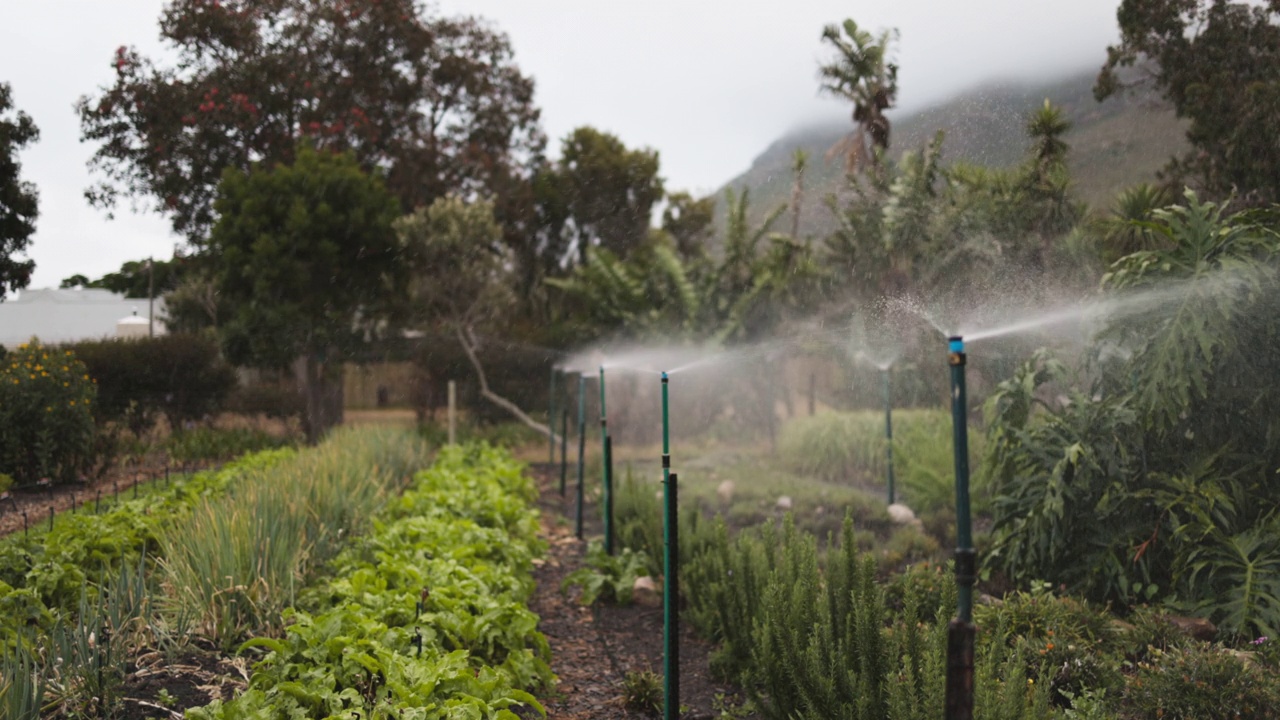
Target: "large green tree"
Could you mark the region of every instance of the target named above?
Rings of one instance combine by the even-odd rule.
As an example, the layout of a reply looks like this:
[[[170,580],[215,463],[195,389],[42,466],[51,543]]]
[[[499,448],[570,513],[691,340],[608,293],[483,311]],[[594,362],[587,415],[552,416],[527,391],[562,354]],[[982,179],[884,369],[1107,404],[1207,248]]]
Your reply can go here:
[[[212,200],[226,166],[246,172],[254,162],[290,162],[301,138],[318,147],[350,151],[366,170],[379,168],[405,211],[452,191],[465,192],[503,188],[527,174],[523,167],[544,145],[533,100],[533,82],[516,67],[508,38],[479,19],[434,16],[417,0],[174,0],[165,5],[160,21],[161,38],[168,44],[163,59],[150,59],[123,45],[114,56],[115,83],[78,103],[83,139],[100,144],[89,165],[103,178],[88,193],[93,202],[110,208],[119,197],[150,198],[172,221],[174,230],[198,244],[216,219]]]
[[[234,363],[279,367],[293,363],[306,397],[306,429],[312,439],[342,419],[342,364],[371,335],[380,332],[401,310],[407,277],[406,255],[391,226],[400,210],[380,179],[363,172],[352,154],[303,148],[292,164],[257,164],[248,173],[230,168],[224,174],[214,206],[218,219],[210,234],[209,255],[214,285],[227,310],[218,329],[225,352]]]
[[[689,192],[681,191],[670,194],[666,200],[666,205],[663,211],[661,227],[673,240],[678,251],[684,260],[692,260],[706,256],[715,233],[714,217],[717,199],[713,196],[694,198]]]
[[[573,131],[562,143],[561,157],[555,170],[560,202],[567,211],[567,219],[577,262],[585,261],[588,247],[599,247],[624,257],[647,240],[653,205],[664,197],[663,183],[659,175],[659,159],[656,151],[644,149],[634,150],[627,148],[617,137],[590,127],[582,127]]]
[[[33,261],[20,259],[15,256],[25,251],[35,230],[34,224],[38,214],[38,198],[34,186],[20,179],[21,166],[16,157],[18,152],[38,138],[38,129],[28,114],[13,109],[10,85],[0,82],[0,301],[8,293],[24,288],[29,284],[34,265]]]
[[[1280,200],[1280,93],[1280,2],[1227,2],[1223,0],[1123,0],[1117,14],[1122,41],[1110,48],[1094,89],[1100,101],[1135,82],[1149,80],[1172,103],[1178,115],[1189,120],[1187,135],[1192,147],[1184,156],[1174,159],[1165,170],[1171,184],[1193,183],[1217,198],[1234,192],[1247,202],[1259,204]],[[1134,66],[1144,66],[1147,74],[1124,70]]]
[[[549,428],[535,421],[515,403],[494,392],[479,357],[477,331],[494,327],[514,304],[511,253],[502,242],[503,230],[496,220],[493,203],[483,200],[469,201],[451,194],[398,220],[395,229],[415,270],[409,293],[414,325],[424,330],[441,330],[454,335],[475,371],[481,396],[540,432],[549,433]]]

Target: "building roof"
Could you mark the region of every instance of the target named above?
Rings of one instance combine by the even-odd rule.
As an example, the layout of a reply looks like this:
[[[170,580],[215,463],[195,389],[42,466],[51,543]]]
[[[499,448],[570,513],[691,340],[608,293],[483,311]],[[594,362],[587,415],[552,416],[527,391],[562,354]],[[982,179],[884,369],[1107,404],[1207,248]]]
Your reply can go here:
[[[118,337],[117,325],[122,319],[137,317],[141,323],[147,320],[148,300],[128,298],[104,289],[37,289],[20,291],[17,297],[0,302],[0,345],[12,348],[37,336],[42,343],[51,344]],[[162,333],[163,302],[158,297],[155,302],[156,321],[155,330],[158,335]]]

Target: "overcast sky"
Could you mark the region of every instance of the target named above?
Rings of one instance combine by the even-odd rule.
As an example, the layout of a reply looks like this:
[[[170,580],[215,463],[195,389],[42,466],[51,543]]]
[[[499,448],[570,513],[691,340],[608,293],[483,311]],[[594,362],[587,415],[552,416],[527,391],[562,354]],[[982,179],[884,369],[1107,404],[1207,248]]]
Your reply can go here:
[[[746,169],[754,157],[781,134],[799,125],[848,118],[848,109],[837,101],[817,95],[816,67],[827,54],[818,39],[823,25],[851,17],[867,29],[899,28],[900,107],[908,111],[988,80],[1050,78],[1103,63],[1105,47],[1116,39],[1115,0],[966,0],[841,0],[647,0],[441,0],[442,12],[483,15],[511,37],[519,66],[534,78],[552,153],[572,128],[589,124],[616,134],[628,145],[658,149],[668,188],[708,193]],[[94,148],[79,142],[79,124],[72,107],[78,97],[111,82],[114,48],[127,43],[152,56],[160,51],[157,22],[164,0],[0,0],[0,80],[11,83],[16,105],[33,117],[42,132],[40,141],[21,155],[23,177],[39,186],[41,213],[30,254],[37,264],[32,287],[51,287],[75,272],[95,277],[117,269],[124,260],[170,256],[177,241],[160,215],[131,213],[126,204],[112,221],[86,204],[82,193],[91,180],[85,165]]]

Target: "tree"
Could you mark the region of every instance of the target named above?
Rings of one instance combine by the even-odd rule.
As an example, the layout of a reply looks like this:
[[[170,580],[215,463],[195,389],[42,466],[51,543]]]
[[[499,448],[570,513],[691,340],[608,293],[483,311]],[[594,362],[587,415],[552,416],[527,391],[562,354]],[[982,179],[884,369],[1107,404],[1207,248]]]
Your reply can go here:
[[[225,167],[247,172],[255,162],[289,164],[301,138],[319,148],[350,151],[363,168],[384,170],[387,186],[406,211],[451,191],[469,193],[506,185],[543,146],[531,80],[518,71],[508,39],[477,18],[434,18],[417,0],[172,0],[161,13],[161,34],[175,60],[172,65],[159,64],[122,45],[115,54],[115,84],[78,103],[83,140],[101,143],[89,165],[105,178],[87,192],[93,203],[110,209],[121,196],[150,197],[172,221],[174,229],[198,246],[216,219],[212,203]]]
[[[586,126],[573,131],[563,142],[557,174],[572,227],[575,253],[579,262],[585,261],[587,248],[597,246],[621,256],[627,255],[647,239],[653,205],[663,198],[663,185],[660,177],[658,153],[651,150],[630,150],[615,136]]]
[[[0,82],[0,301],[7,294],[24,288],[29,284],[34,265],[34,261],[18,259],[14,256],[25,251],[35,230],[34,223],[38,215],[38,197],[34,186],[20,179],[21,166],[16,157],[18,152],[39,138],[39,130],[29,116],[19,110],[10,115],[13,110],[10,85]]]
[[[184,279],[190,264],[189,259],[176,255],[172,260],[140,260],[124,262],[118,271],[106,274],[98,279],[92,280],[79,273],[63,279],[60,284],[61,288],[85,287],[106,289],[129,298],[159,297],[176,289]]]
[[[696,199],[690,193],[682,191],[669,195],[663,212],[661,229],[671,236],[681,257],[687,261],[705,257],[710,242],[714,235],[714,215],[716,204],[714,196]]]
[[[1195,184],[1215,198],[1224,198],[1234,191],[1240,200],[1256,205],[1280,200],[1280,148],[1275,141],[1280,113],[1280,2],[1248,3],[1219,0],[1123,0],[1117,14],[1122,41],[1109,49],[1093,91],[1100,101],[1134,84],[1131,67],[1142,66],[1141,78],[1152,83],[1172,103],[1178,115],[1191,121],[1187,133],[1192,148],[1185,156],[1172,160],[1164,172],[1171,185]]]
[[[232,362],[277,368],[293,363],[306,399],[305,425],[309,438],[315,441],[323,431],[342,420],[342,364],[369,336],[383,330],[401,307],[407,278],[405,254],[392,229],[399,207],[380,179],[363,172],[352,153],[336,153],[302,147],[293,164],[257,164],[247,173],[230,167],[224,174],[214,206],[218,219],[210,235],[209,250],[213,281],[227,311],[218,329],[224,350]]]
[[[535,421],[514,403],[493,391],[477,354],[476,325],[491,321],[514,301],[510,281],[510,256],[502,244],[503,230],[494,217],[494,205],[486,201],[467,202],[458,196],[449,195],[396,221],[395,230],[412,261],[415,270],[410,289],[411,305],[417,314],[414,319],[419,325],[442,324],[454,334],[476,373],[482,396],[540,432],[551,433],[550,428]]]
[[[492,317],[511,303],[511,291],[507,282],[509,259],[501,244],[502,229],[495,219],[493,202],[484,201],[468,202],[455,194],[436,199],[430,206],[396,220],[394,229],[412,261],[414,271],[409,290],[418,325],[442,322],[451,328],[472,326]]]
[[[837,54],[834,60],[820,67],[821,91],[853,102],[852,118],[857,128],[846,144],[847,164],[850,172],[856,171],[860,165],[878,162],[874,153],[888,149],[890,137],[890,122],[884,113],[894,105],[897,93],[897,67],[890,59],[890,44],[897,39],[897,30],[883,31],[878,39],[862,29],[851,19],[846,19],[840,26],[830,25],[824,27],[821,38],[835,49]]]

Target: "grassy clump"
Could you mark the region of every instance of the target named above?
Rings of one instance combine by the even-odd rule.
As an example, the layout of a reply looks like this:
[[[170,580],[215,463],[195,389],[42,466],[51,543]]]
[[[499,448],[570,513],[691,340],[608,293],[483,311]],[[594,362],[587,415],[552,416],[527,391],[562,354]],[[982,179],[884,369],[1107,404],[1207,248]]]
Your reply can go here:
[[[883,412],[869,411],[831,412],[794,420],[784,426],[779,442],[779,452],[784,464],[798,473],[836,483],[883,487],[887,475],[885,421]],[[952,441],[952,421],[949,413],[940,409],[904,409],[893,412],[893,449],[895,478],[899,496],[920,514],[954,503],[954,459]],[[973,460],[982,456],[983,436],[970,427],[971,467],[975,468],[971,484],[979,477]],[[986,491],[975,483],[971,489],[979,508]]]
[[[425,446],[413,440],[408,431],[371,427],[340,430],[320,446],[297,455],[292,461],[265,468],[241,480],[233,494],[209,498],[194,506],[189,520],[165,533],[159,542],[165,558],[166,582],[174,606],[196,620],[197,631],[226,646],[250,633],[281,629],[281,612],[294,602],[296,592],[313,572],[334,555],[349,536],[363,531],[374,514],[405,484],[413,471],[426,463]]]

